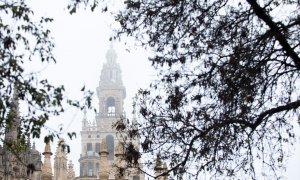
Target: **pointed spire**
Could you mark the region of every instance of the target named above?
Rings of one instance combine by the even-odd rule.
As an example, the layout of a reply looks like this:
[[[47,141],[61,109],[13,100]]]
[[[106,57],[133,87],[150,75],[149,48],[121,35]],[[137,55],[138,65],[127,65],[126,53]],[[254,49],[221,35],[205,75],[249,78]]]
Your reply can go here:
[[[67,155],[65,149],[66,143],[65,145],[65,140],[62,138],[60,138],[58,144],[55,155],[54,162],[54,180],[66,180],[67,178]]]
[[[19,116],[19,106],[17,89],[15,87],[14,89],[13,96],[11,99],[10,108],[7,117],[5,133],[5,139],[7,142],[10,141],[15,141],[18,139],[19,127],[21,126],[21,122]]]
[[[42,153],[44,156],[44,163],[42,167],[42,180],[52,180],[52,176],[53,176],[52,172],[51,159],[51,155],[52,155],[50,143],[48,142],[45,146],[44,152]]]
[[[109,48],[106,54],[106,62],[103,66],[101,73],[100,80],[100,85],[106,85],[104,86],[111,85],[121,87],[123,84],[121,77],[121,71],[120,66],[117,62],[117,54],[113,47],[113,43],[111,43]]]
[[[84,110],[84,115],[82,121],[82,127],[83,129],[87,127],[88,126],[87,117],[87,112],[85,108]]]
[[[109,49],[106,54],[106,58],[108,63],[109,64],[111,65],[116,63],[117,55],[116,51],[114,49],[113,45],[113,41],[111,41]]]
[[[35,144],[35,142],[33,142],[32,149],[35,150],[36,149]]]
[[[66,159],[67,157],[65,149],[65,140],[62,138],[60,138],[56,149],[55,158],[62,157]]]
[[[160,154],[157,154],[156,162],[155,167],[157,169],[161,169],[162,164],[160,156]]]

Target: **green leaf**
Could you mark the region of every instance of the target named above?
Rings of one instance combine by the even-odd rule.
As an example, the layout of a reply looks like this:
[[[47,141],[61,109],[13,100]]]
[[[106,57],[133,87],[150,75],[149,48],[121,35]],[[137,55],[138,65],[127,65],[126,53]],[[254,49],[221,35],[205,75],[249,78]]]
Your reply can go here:
[[[76,12],[76,7],[74,7],[68,12],[71,14],[77,13]]]

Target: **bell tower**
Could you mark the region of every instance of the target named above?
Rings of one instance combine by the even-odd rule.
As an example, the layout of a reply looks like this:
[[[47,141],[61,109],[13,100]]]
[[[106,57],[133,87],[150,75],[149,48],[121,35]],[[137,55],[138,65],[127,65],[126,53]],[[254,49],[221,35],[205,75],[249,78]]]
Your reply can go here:
[[[120,158],[116,157],[121,154],[117,151],[116,153],[117,145],[120,140],[115,129],[113,128],[113,124],[118,121],[121,117],[125,117],[124,108],[124,100],[126,96],[126,90],[123,84],[120,65],[117,62],[117,54],[113,47],[112,43],[106,54],[106,61],[103,65],[101,72],[99,84],[96,90],[98,97],[98,111],[95,117],[95,120],[89,120],[85,114],[82,121],[81,140],[81,152],[79,161],[80,165],[80,175],[76,180],[94,180],[105,179],[114,180],[116,172],[115,166]],[[144,180],[144,175],[135,171],[126,175],[126,179],[131,180]]]
[[[121,70],[119,65],[116,60],[117,59],[117,55],[114,49],[112,43],[106,55],[106,62],[103,66],[101,73],[99,85],[97,89],[97,93],[99,100],[99,115],[98,113],[99,118],[109,118],[114,117],[112,118],[119,117],[123,115],[124,115],[123,104],[123,102],[126,96],[126,91],[121,78]],[[96,123],[99,124],[99,122]]]

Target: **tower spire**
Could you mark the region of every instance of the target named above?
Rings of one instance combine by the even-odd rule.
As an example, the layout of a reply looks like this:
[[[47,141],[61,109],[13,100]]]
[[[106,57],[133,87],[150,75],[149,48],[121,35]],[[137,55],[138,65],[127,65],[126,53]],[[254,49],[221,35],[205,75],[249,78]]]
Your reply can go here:
[[[118,86],[122,86],[123,83],[121,77],[121,69],[118,63],[117,62],[117,56],[118,58],[116,51],[115,51],[113,43],[111,43],[109,48],[106,54],[106,62],[103,66],[100,79],[100,84],[106,85]]]
[[[74,171],[72,162],[70,161],[69,165],[67,167],[67,160],[66,153],[64,150],[63,146],[65,146],[65,144],[64,139],[60,138],[56,150],[54,161],[54,177],[52,173],[51,158],[52,153],[51,150],[50,143],[47,143],[43,154],[44,156],[44,164],[42,168],[42,174],[41,179],[44,180],[75,180],[75,173]]]
[[[5,140],[6,144],[10,144],[14,141],[17,141],[18,139],[18,132],[21,125],[20,119],[19,116],[19,110],[18,93],[16,87],[15,88],[13,94],[13,96],[11,100],[10,107],[7,117],[7,120],[5,132]]]
[[[117,63],[116,58],[117,60],[117,55],[113,47],[113,43],[112,42],[109,49],[107,52],[106,57],[107,61],[103,66],[101,73],[99,85],[97,88],[97,92],[99,100],[99,112],[100,116],[105,116],[114,117],[123,115],[123,100],[125,99],[126,95],[126,90],[123,84],[121,76],[121,70],[120,65]]]
[[[65,142],[63,138],[60,138],[59,141],[56,151],[54,161],[54,180],[66,180],[67,178],[67,156],[64,148],[65,144]]]
[[[109,49],[106,54],[107,63],[110,65],[112,65],[116,64],[117,54],[114,48],[113,41],[111,41]]]
[[[84,113],[82,121],[82,129],[85,129],[86,128],[88,124],[87,119],[87,111],[85,108],[84,110],[83,114]]]

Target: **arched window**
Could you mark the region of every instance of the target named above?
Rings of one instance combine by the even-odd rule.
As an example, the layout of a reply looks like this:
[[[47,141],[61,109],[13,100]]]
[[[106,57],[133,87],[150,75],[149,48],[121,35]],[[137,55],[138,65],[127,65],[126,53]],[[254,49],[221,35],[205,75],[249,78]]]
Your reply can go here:
[[[138,176],[133,176],[133,180],[140,180],[140,177]]]
[[[93,163],[92,162],[88,162],[88,176],[93,176]]]
[[[111,135],[107,135],[106,138],[107,145],[109,154],[108,159],[110,160],[114,160],[114,137]]]
[[[82,163],[81,166],[82,176],[86,176],[87,174],[87,170],[86,163]]]
[[[107,115],[110,116],[115,116],[116,107],[115,106],[115,101],[113,97],[109,97],[106,102],[107,111]]]

